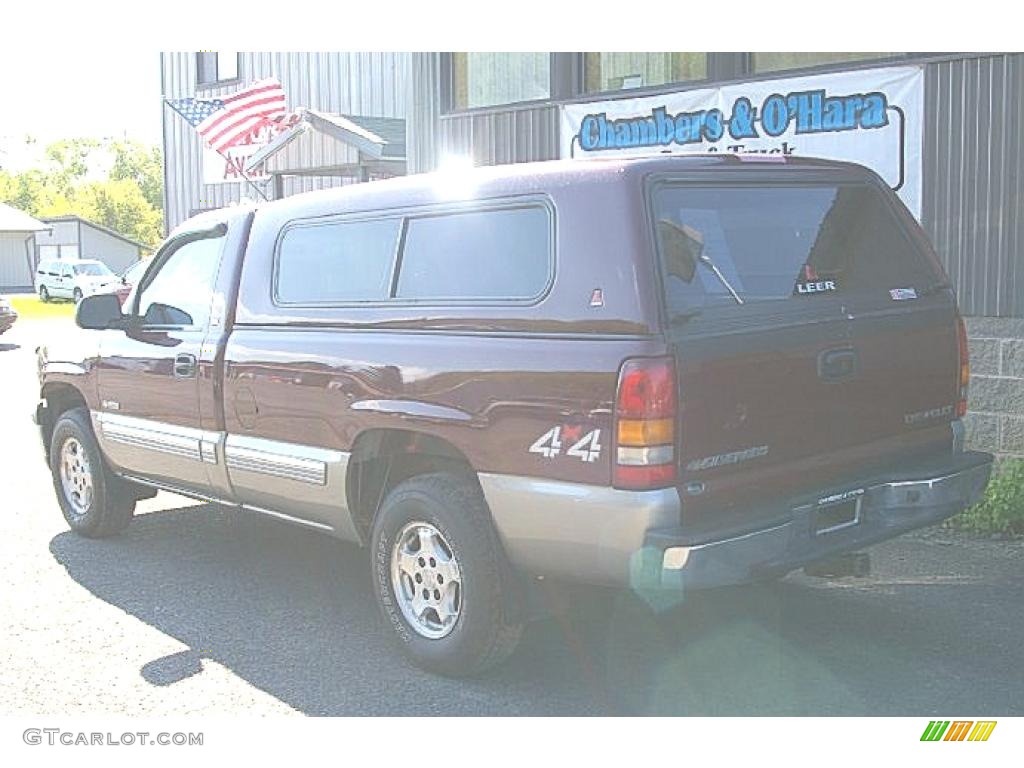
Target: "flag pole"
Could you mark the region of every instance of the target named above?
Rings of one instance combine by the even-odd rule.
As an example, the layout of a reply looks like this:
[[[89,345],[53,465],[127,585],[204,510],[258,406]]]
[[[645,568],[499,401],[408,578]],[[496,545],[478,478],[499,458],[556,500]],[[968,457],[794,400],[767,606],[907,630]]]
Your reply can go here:
[[[238,172],[246,183],[261,196],[265,203],[270,201],[270,199],[248,175],[243,167],[239,167]],[[217,152],[226,162],[230,163],[233,161],[225,154],[219,151]]]

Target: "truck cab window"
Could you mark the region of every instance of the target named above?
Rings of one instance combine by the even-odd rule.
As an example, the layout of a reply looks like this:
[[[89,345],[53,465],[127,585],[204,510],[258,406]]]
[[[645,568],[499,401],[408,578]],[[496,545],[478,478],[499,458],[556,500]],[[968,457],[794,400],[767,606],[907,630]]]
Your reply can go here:
[[[223,238],[208,238],[187,243],[172,253],[148,283],[142,287],[138,305],[138,315],[142,317],[144,325],[205,326],[209,318],[214,283],[217,273]]]

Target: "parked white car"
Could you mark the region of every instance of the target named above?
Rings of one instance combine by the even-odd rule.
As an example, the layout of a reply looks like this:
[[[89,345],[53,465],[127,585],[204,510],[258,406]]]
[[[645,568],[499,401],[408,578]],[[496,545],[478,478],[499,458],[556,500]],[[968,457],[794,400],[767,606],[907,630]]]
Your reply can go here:
[[[78,301],[87,296],[115,291],[120,283],[120,278],[101,261],[88,259],[74,260],[45,260],[40,262],[35,279],[35,288],[41,300],[45,302],[53,298],[69,298]]]

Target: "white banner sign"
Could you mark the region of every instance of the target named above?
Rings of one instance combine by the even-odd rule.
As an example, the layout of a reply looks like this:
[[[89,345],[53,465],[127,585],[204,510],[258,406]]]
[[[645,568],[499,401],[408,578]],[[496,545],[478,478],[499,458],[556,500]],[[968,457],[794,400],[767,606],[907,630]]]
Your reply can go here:
[[[256,152],[266,146],[267,141],[230,147],[225,151],[226,157],[204,145],[202,160],[204,183],[209,184],[238,183],[244,183],[242,172],[250,157]],[[247,174],[250,179],[257,182],[267,181],[269,177],[261,166]]]
[[[243,172],[251,157],[258,151],[264,148],[283,129],[268,125],[264,125],[247,134],[242,142],[226,149],[223,155],[203,144],[203,176],[205,184],[244,183]],[[246,173],[250,181],[263,182],[270,178],[262,164]]]
[[[897,67],[813,75],[724,86],[644,97],[565,105],[562,112],[562,157],[573,158],[650,154],[656,152],[724,152],[811,156],[855,162],[873,169],[896,191],[913,214],[920,219],[923,92],[923,70],[919,67]]]

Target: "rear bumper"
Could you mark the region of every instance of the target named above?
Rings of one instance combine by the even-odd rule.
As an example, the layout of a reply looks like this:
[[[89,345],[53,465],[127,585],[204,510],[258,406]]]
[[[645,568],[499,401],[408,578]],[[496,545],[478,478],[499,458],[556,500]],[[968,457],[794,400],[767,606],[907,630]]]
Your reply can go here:
[[[681,524],[681,500],[676,488],[639,492],[522,477],[481,473],[478,477],[509,560],[526,574],[645,590],[704,588],[737,584],[783,573],[835,554],[854,551],[919,527],[934,524],[959,512],[979,499],[991,475],[992,455],[978,452],[952,452],[928,461],[838,487],[817,489],[814,494],[791,500],[780,507],[776,525],[714,540],[696,540]],[[819,512],[838,496],[858,500],[856,522],[816,533]]]
[[[872,478],[841,488],[829,489],[826,495],[793,503],[789,519],[771,527],[720,540],[692,544],[681,529],[650,530],[646,536],[644,550],[634,563],[633,582],[649,588],[700,588],[736,584],[780,574],[832,555],[854,551],[920,527],[935,524],[962,511],[980,498],[988,482],[992,466],[992,455],[975,451],[950,455],[925,465]],[[825,500],[848,494],[860,501],[856,522],[829,531],[817,532],[816,517],[827,504]]]

